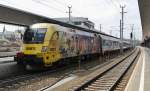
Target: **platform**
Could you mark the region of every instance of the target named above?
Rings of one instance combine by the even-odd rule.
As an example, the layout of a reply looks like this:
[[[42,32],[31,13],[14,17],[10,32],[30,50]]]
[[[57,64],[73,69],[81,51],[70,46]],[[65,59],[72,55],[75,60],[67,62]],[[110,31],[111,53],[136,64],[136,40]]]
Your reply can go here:
[[[142,51],[140,57],[132,74],[130,79],[125,89],[125,91],[150,91],[150,49],[142,47],[141,48]]]

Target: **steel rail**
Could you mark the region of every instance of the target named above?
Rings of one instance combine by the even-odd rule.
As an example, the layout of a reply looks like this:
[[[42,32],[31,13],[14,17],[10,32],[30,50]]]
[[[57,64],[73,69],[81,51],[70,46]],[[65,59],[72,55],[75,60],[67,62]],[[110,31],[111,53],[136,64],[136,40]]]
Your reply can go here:
[[[116,66],[120,64],[125,60],[131,56],[136,52],[136,50],[131,53],[131,54],[124,58],[116,64],[111,67],[105,71],[98,75],[93,78],[89,79],[91,80],[86,81],[80,85],[76,87],[73,89],[71,90],[75,91],[78,91],[85,90],[85,88],[86,88],[91,84],[95,82],[95,81],[103,76],[111,70],[115,68]],[[106,91],[112,91],[113,90],[117,83],[116,83],[113,85],[111,86],[113,87],[109,88],[111,89]],[[119,79],[121,79],[122,76],[123,78],[123,76],[127,70],[126,68],[126,70],[121,76],[116,82],[119,82]],[[136,59],[137,55],[136,56],[134,59]],[[132,63],[130,65],[134,62],[132,60]],[[138,53],[139,55],[139,52]]]

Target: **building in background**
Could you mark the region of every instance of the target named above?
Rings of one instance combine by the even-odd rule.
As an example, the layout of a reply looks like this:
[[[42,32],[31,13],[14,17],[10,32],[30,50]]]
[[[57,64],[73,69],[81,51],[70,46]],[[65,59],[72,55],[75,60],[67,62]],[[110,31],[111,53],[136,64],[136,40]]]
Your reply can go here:
[[[89,29],[94,30],[94,26],[95,24],[91,21],[87,19],[89,18],[79,17],[71,17],[71,23],[78,26]],[[62,18],[53,18],[56,20],[64,22],[69,23],[69,18],[68,17],[64,17]]]
[[[21,36],[21,35],[18,31],[19,30],[14,31],[5,31],[5,33],[1,32],[0,33],[0,39],[6,40],[4,39],[11,41],[12,42],[16,41],[20,41],[22,39]]]

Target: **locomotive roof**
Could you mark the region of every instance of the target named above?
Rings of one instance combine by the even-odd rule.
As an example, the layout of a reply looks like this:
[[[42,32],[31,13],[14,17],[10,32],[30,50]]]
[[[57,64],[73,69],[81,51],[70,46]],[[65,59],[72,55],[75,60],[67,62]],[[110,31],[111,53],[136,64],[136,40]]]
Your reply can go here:
[[[61,22],[57,23],[59,22],[55,23],[51,23],[47,22],[48,23],[50,24],[59,25],[65,27],[76,29],[81,31],[85,31],[86,32],[99,34],[104,36],[108,36],[110,38],[117,39],[121,39],[104,33],[99,32],[99,31],[87,29],[82,27],[71,24]],[[46,23],[46,22],[45,22],[45,23]]]

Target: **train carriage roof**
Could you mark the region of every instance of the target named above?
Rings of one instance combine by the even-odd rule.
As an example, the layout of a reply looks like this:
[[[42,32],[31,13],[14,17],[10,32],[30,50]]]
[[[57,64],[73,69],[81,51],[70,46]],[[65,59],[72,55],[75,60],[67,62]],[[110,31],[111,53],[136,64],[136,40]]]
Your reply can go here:
[[[113,37],[104,35],[100,35],[102,39],[114,41],[119,41],[121,39]]]
[[[123,40],[124,43],[130,44],[132,42],[129,40]]]

